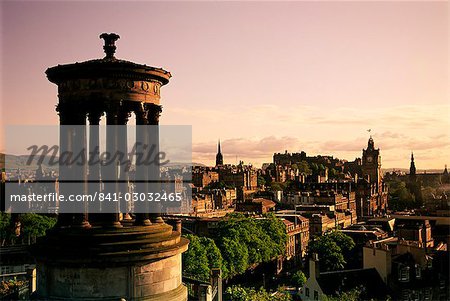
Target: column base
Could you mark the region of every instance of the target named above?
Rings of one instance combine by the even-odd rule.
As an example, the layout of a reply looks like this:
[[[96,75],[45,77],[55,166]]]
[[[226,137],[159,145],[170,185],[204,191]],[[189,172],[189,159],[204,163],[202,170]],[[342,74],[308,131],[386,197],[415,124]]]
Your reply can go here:
[[[116,221],[111,223],[101,225],[104,227],[102,228],[122,228],[123,226],[120,222]]]
[[[148,219],[144,219],[146,220],[135,221],[134,225],[139,226],[148,226],[152,225],[152,222]]]

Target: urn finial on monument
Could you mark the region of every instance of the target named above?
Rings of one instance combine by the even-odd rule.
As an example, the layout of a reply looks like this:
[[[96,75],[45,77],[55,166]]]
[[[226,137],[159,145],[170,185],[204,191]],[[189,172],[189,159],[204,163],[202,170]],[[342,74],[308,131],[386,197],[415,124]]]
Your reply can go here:
[[[111,34],[106,33],[102,33],[100,36],[101,39],[104,39],[105,44],[103,47],[104,51],[106,55],[105,59],[111,59],[115,58],[114,55],[115,52],[117,47],[116,48],[115,43],[120,37],[120,36],[114,33],[109,33]]]

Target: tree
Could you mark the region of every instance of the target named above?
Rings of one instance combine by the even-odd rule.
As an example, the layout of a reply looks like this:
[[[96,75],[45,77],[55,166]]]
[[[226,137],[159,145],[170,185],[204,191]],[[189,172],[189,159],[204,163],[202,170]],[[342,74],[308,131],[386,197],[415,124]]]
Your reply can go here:
[[[12,230],[10,229],[11,225],[11,215],[8,213],[0,212],[0,239],[1,237],[0,245],[3,246],[7,240],[9,240],[12,235]]]
[[[294,186],[295,188],[294,182],[290,180],[286,180],[281,187],[282,187],[283,191],[290,191]]]
[[[353,239],[347,235],[341,232],[336,230],[331,232],[328,234],[319,237],[309,243],[309,250],[310,254],[317,253],[319,257],[321,269],[327,271],[340,270],[344,268],[347,262],[346,257],[350,256],[350,252],[355,246]]]
[[[269,185],[271,186],[271,190],[274,191],[283,191],[285,187],[286,186],[282,183],[278,182],[273,182]]]
[[[361,294],[361,290],[358,288],[356,288],[349,291],[340,293],[336,296],[325,296],[323,299],[323,301],[357,301],[361,300],[360,296]]]
[[[228,275],[231,277],[245,272],[248,267],[249,263],[249,256],[247,247],[234,240],[227,237],[224,237],[221,241],[220,246],[221,251],[222,249],[222,254],[226,261],[226,266],[228,271]]]
[[[311,253],[316,253],[319,255],[320,263],[320,269],[327,271],[340,270],[344,268],[346,262],[342,253],[342,250],[338,247],[336,243],[329,239],[321,239],[324,237],[321,237],[316,240],[310,242],[309,249]]]
[[[296,286],[297,288],[300,287],[301,287],[306,283],[307,279],[304,273],[300,270],[296,272],[292,275],[292,285]]]
[[[226,216],[227,217],[229,221],[241,220],[246,218],[244,214],[240,212],[230,212],[232,213],[227,213]]]
[[[204,189],[206,190],[221,189],[233,189],[235,188],[234,185],[227,185],[225,182],[221,181],[212,181],[214,182],[210,182]]]
[[[319,166],[315,163],[314,162],[310,164],[310,166],[312,174],[316,174],[314,175],[318,174],[319,170]]]
[[[257,180],[257,186],[260,187],[264,186],[266,183],[266,181],[262,175],[258,175]]]
[[[339,173],[335,168],[331,168],[329,172],[329,177],[332,178],[337,178],[339,174]]]
[[[209,279],[210,271],[213,268],[220,268],[224,279],[243,273],[251,266],[264,262],[268,262],[285,253],[287,236],[284,223],[273,214],[267,214],[264,219],[259,219],[247,218],[241,213],[227,214],[227,218],[219,222],[218,227],[214,236],[214,240],[209,238],[192,235],[186,235],[186,238],[190,239],[190,244],[188,250],[183,255],[184,273],[192,275],[196,278],[203,280]]]
[[[423,200],[430,201],[432,201],[434,196],[438,194],[437,189],[436,189],[432,187],[428,186],[423,188],[422,187],[422,192]]]
[[[185,236],[190,242],[188,250],[183,255],[183,266],[184,274],[197,279],[205,281],[209,281],[212,268],[220,268],[222,271],[224,279],[228,276],[228,270],[224,265],[222,256],[214,241],[212,239],[189,234]]]
[[[332,240],[339,246],[343,253],[345,259],[347,260],[351,254],[350,252],[354,249],[355,245],[355,243],[351,237],[340,231],[335,230],[335,231],[330,232],[327,236]]]
[[[32,213],[21,214],[20,218],[21,226],[21,230],[23,237],[32,238],[40,237],[45,235],[47,230],[51,229],[56,223],[56,218],[50,217],[43,215]]]
[[[309,164],[305,161],[300,161],[297,165],[298,169],[300,173],[308,175],[311,174],[311,170]]]
[[[260,263],[270,261],[280,255],[284,254],[286,246],[287,236],[284,224],[274,214],[267,214],[265,219],[259,219],[247,218],[240,214],[230,214],[226,220],[219,222],[216,235],[214,237],[217,246],[219,247],[230,277],[245,272],[248,267],[256,265]]]
[[[264,233],[258,227],[254,219],[245,218],[238,220],[230,220],[227,222],[220,224],[219,232],[218,236],[231,239],[239,244],[246,249],[248,256],[247,266],[269,260],[266,258],[270,258],[270,254],[267,254],[268,246],[264,243],[271,240],[269,237],[264,237]]]
[[[200,237],[199,239],[201,243],[204,247],[208,261],[208,265],[210,269],[217,268],[221,269],[222,273],[222,278],[226,279],[228,276],[228,270],[225,264],[221,253],[219,249],[213,240],[209,238],[204,237]]]
[[[274,244],[275,249],[272,256],[283,255],[286,250],[286,245],[288,237],[287,236],[286,229],[284,223],[280,219],[276,217],[274,213],[268,213],[264,215],[265,219],[258,220],[258,222],[261,226],[263,230],[269,235]]]
[[[411,194],[407,187],[405,182],[400,180],[396,179],[388,182],[389,188],[389,209],[396,211],[402,211],[408,209],[412,209],[416,207],[415,198],[413,194]],[[417,184],[411,183],[409,188],[413,190],[416,189],[412,186]]]
[[[228,287],[226,291],[225,300],[232,301],[288,301],[293,300],[289,294],[283,293],[279,291],[275,294],[271,294],[261,287],[258,291],[254,288],[249,288],[243,287],[239,285],[233,285],[235,286]]]

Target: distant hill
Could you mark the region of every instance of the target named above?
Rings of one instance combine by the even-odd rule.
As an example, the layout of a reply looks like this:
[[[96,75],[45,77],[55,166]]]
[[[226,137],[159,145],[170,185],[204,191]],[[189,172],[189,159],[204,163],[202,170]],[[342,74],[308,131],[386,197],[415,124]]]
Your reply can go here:
[[[443,173],[444,169],[417,169],[416,172],[417,174],[430,173]],[[383,174],[388,173],[386,172],[399,171],[408,174],[409,174],[409,168],[385,168],[387,169],[382,169]]]
[[[192,163],[174,162],[170,162],[165,166],[172,168],[178,167],[195,166],[200,166],[204,167],[207,166],[201,163],[197,163],[193,162]]]
[[[0,168],[17,169],[19,168],[23,170],[36,170],[38,167],[38,158],[34,158],[29,166],[27,163],[29,156],[27,155],[21,155],[15,156],[17,155],[0,154]],[[49,164],[50,156],[46,156],[42,163],[43,168],[47,170],[57,170],[59,166],[50,166]]]
[[[38,166],[37,163],[37,159],[34,159],[30,165],[27,165],[28,155],[18,155],[20,156],[12,155],[6,155],[0,153],[0,167],[1,169],[5,168],[5,159],[8,164],[8,169],[15,169],[19,168],[23,170],[36,170]],[[171,162],[166,165],[170,168],[181,168],[187,166],[206,166],[205,164],[193,162],[189,164],[180,162]],[[383,175],[388,172],[392,172],[393,170],[402,172],[408,174],[409,172],[409,168],[382,168]],[[417,172],[418,174],[425,173],[443,173],[443,169],[418,169]],[[43,162],[42,166],[46,169],[52,170],[56,170],[59,168],[56,166],[50,166],[48,163],[50,159],[50,156],[46,156]]]

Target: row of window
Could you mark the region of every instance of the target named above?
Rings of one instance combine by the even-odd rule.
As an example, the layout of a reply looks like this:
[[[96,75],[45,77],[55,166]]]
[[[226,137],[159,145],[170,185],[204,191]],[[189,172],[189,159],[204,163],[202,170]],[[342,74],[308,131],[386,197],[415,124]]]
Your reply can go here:
[[[408,266],[401,265],[399,266],[398,275],[398,280],[402,282],[409,282],[410,280],[410,267]],[[414,268],[415,272],[415,278],[418,279],[422,279],[422,270],[420,266],[421,265],[415,264]]]

